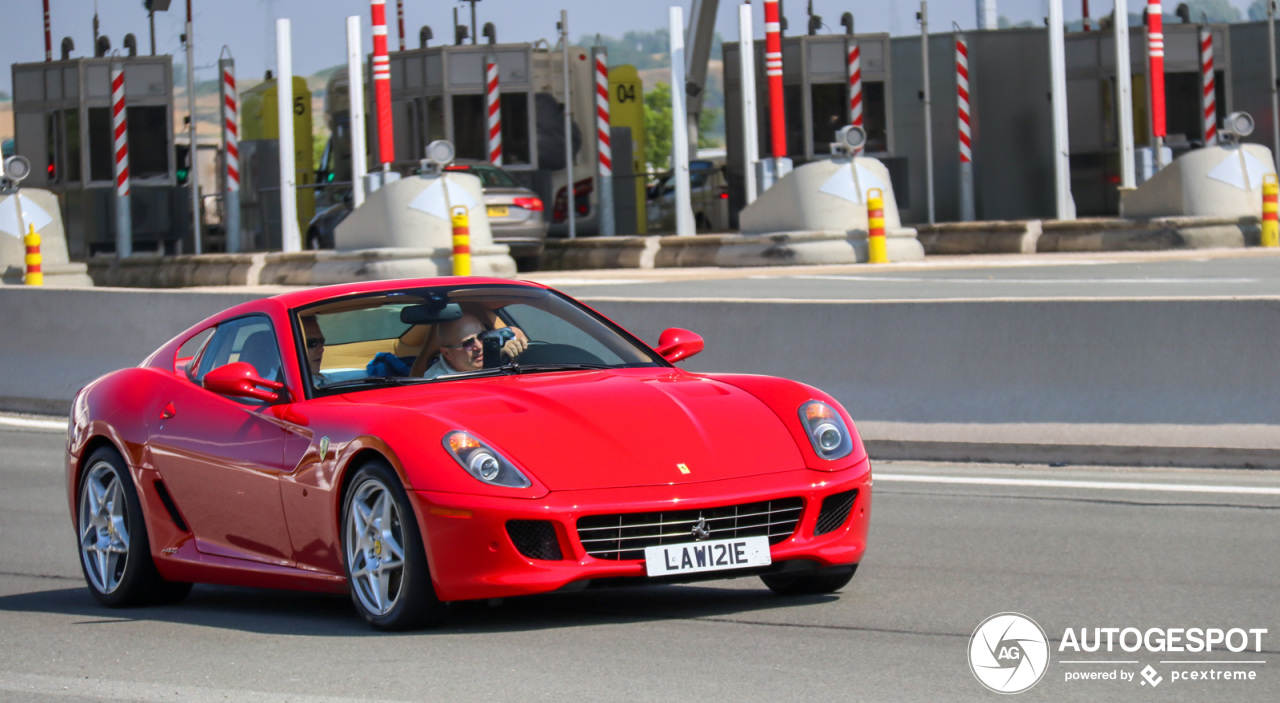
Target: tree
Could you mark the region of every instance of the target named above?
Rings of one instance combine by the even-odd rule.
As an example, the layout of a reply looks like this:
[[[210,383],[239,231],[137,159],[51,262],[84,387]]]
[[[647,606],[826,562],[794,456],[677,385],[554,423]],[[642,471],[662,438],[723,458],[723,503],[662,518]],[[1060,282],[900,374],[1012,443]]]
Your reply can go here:
[[[1221,23],[1240,22],[1241,16],[1239,9],[1230,4],[1229,0],[1191,0],[1187,2],[1192,22],[1196,23],[1201,22],[1203,18],[1212,23]]]
[[[1268,0],[1254,0],[1248,9],[1247,13],[1249,19],[1257,21],[1267,19],[1267,14],[1268,8],[1267,6]]]
[[[656,83],[652,89],[646,91],[644,95],[644,116],[646,135],[645,159],[651,168],[661,170],[669,168],[672,145],[672,122],[670,85],[663,83]]]

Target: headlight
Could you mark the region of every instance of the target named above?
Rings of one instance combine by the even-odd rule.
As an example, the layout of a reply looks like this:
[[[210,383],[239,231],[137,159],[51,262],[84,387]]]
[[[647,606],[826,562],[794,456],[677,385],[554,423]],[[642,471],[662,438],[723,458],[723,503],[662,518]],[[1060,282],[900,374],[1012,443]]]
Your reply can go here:
[[[531,486],[531,481],[508,460],[474,436],[462,431],[455,430],[446,434],[442,442],[445,448],[458,463],[463,468],[476,479],[492,485],[522,488]]]
[[[819,457],[828,460],[840,459],[850,454],[853,448],[852,436],[850,431],[837,411],[828,404],[815,400],[806,402],[799,408],[799,415],[814,450]]]

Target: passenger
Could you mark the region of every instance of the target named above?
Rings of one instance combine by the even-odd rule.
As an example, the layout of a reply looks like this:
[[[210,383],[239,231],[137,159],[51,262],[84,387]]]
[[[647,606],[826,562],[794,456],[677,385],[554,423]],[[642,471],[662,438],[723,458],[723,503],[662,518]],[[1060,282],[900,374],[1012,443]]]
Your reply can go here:
[[[301,323],[306,349],[307,361],[313,384],[319,385],[323,379],[321,375],[321,364],[325,349],[326,340],[320,327],[316,317],[313,315],[301,318]]]
[[[440,376],[483,369],[483,344],[478,336],[487,330],[476,316],[465,314],[459,319],[440,324],[439,330],[441,343],[440,356],[424,373],[424,378],[432,379]],[[513,359],[527,348],[528,341],[524,333],[517,328],[512,327],[515,337],[507,341],[502,348],[502,354]]]

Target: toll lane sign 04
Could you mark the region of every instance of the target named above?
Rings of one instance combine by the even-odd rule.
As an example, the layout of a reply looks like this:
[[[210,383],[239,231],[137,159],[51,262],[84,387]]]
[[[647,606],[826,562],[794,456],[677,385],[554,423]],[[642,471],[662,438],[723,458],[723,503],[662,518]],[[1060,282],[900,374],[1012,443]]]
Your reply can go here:
[[[651,546],[645,549],[646,573],[649,577],[765,566],[772,564],[768,536],[758,536],[733,539],[713,540],[682,544]]]

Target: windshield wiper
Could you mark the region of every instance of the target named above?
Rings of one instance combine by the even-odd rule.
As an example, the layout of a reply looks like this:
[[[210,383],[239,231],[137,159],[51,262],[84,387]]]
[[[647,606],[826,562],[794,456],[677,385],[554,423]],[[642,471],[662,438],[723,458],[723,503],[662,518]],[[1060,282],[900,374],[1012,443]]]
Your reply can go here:
[[[428,379],[412,377],[385,377],[375,376],[335,382],[321,386],[319,390],[330,390],[350,388],[365,386],[385,386],[410,385],[427,381]]]
[[[609,365],[592,363],[543,363],[541,364],[509,364],[500,368],[516,374],[579,370],[599,370],[613,368]]]

